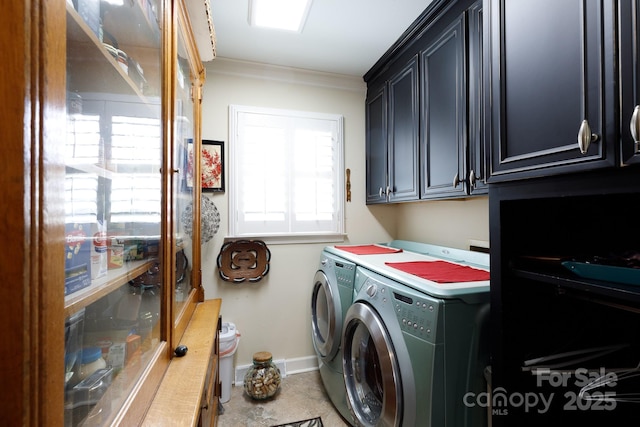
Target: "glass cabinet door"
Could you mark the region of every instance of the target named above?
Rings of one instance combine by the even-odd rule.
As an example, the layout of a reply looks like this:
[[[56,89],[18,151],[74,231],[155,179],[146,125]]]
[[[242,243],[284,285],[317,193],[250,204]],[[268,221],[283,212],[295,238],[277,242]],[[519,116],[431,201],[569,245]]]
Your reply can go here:
[[[174,174],[172,197],[173,203],[173,231],[176,244],[176,273],[172,313],[174,325],[178,328],[177,336],[183,328],[178,326],[180,318],[187,312],[191,302],[195,302],[194,288],[195,284],[192,273],[192,269],[194,257],[194,242],[198,239],[199,225],[194,222],[195,215],[199,216],[200,208],[195,201],[199,199],[199,180],[195,179],[199,170],[198,166],[200,159],[199,149],[193,149],[200,146],[194,135],[194,109],[192,75],[189,56],[182,30],[181,19],[178,19],[177,42],[177,54],[174,59],[175,69],[175,96],[174,105],[175,117],[172,142],[173,146]]]
[[[163,210],[162,165],[164,152],[162,118],[162,0],[67,0],[67,112],[65,198],[66,251],[65,258],[65,426],[109,424],[117,415],[161,344],[161,305],[163,294],[161,225],[166,222]]]

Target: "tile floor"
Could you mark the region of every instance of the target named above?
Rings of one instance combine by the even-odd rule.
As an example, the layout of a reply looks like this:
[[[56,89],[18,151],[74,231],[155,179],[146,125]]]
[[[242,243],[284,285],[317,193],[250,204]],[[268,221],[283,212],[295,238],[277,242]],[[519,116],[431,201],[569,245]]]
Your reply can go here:
[[[283,378],[278,392],[273,398],[262,401],[254,400],[245,393],[243,386],[232,386],[230,401],[223,404],[224,412],[218,419],[218,427],[268,427],[281,424],[308,419],[321,416],[324,427],[344,427],[349,425],[333,406],[322,384],[319,371],[315,370],[303,373],[290,374]]]

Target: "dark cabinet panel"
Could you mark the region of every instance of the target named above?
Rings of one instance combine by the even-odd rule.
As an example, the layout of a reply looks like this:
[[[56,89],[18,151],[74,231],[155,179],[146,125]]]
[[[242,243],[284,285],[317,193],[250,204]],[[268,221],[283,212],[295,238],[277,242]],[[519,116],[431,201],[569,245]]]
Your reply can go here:
[[[407,201],[418,199],[419,193],[418,168],[418,68],[417,57],[412,57],[407,63],[387,80],[378,86],[369,87],[366,108],[367,131],[366,140],[366,154],[367,204]]]
[[[382,87],[368,91],[369,98],[366,104],[366,202],[369,204],[386,202],[387,172],[387,137],[386,132],[387,128],[386,121],[386,91],[384,85]]]
[[[483,44],[484,19],[482,1],[480,0],[470,7],[468,13],[468,96],[467,138],[468,150],[468,168],[465,183],[468,187],[468,193],[475,195],[488,194],[488,186],[486,182],[487,160],[486,155],[484,119],[485,120],[484,96],[485,78],[485,52]]]
[[[463,16],[462,15],[429,45],[421,52],[422,80],[422,133],[421,146],[422,198],[428,198],[438,195],[446,195],[465,194],[465,186],[455,184],[464,178],[465,158],[463,154],[465,149],[466,102],[465,77],[465,37]]]
[[[504,393],[510,398],[494,400],[492,423],[493,427],[532,426],[574,426],[629,425],[628,420],[637,415],[637,403],[627,398],[638,390],[637,364],[640,359],[640,289],[637,283],[624,282],[625,274],[631,277],[635,270],[627,260],[637,253],[640,229],[623,220],[630,207],[640,202],[636,171],[631,168],[618,169],[608,168],[577,174],[565,174],[551,177],[492,184],[490,188],[491,286],[491,338],[492,388],[494,392]],[[550,403],[544,407],[535,403],[527,408],[511,396],[543,396]],[[598,275],[580,275],[566,265],[567,260],[587,263]],[[596,379],[605,374],[621,375],[619,382],[597,384]],[[634,375],[622,381],[625,371]],[[615,350],[599,355],[598,350]]]
[[[620,86],[621,108],[620,116],[621,136],[620,146],[621,152],[621,161],[624,165],[640,163],[640,116],[640,64],[639,60],[640,32],[640,2],[636,0],[619,0],[618,5],[620,72],[621,82]],[[633,127],[635,135],[631,135]]]
[[[419,191],[418,172],[418,67],[417,58],[415,56],[399,73],[390,80],[388,88],[389,96],[389,148],[389,190],[388,195],[389,201],[417,200]]]
[[[607,2],[591,1],[522,0],[515,2],[503,0],[490,0],[491,93],[486,99],[490,109],[491,151],[491,182],[507,179],[520,178],[610,166],[615,164],[613,109],[613,56],[611,11]],[[580,147],[579,134],[584,136]]]
[[[463,197],[487,193],[486,176],[484,101],[483,1],[458,1],[436,0],[404,35],[365,77],[368,85],[367,110],[367,203],[378,203]]]

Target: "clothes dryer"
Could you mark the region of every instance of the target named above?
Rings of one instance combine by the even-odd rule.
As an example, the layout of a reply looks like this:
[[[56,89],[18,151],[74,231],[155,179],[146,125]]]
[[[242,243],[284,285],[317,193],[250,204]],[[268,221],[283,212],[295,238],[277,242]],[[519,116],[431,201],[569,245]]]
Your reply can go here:
[[[323,250],[318,269],[315,274],[311,302],[312,324],[312,340],[318,359],[320,374],[327,393],[335,407],[346,420],[354,424],[346,402],[346,392],[342,367],[341,336],[344,316],[352,302],[356,267],[354,263],[327,252]]]
[[[343,371],[349,409],[358,426],[476,427],[486,425],[486,412],[481,408],[466,404],[465,393],[478,393],[486,390],[481,370],[487,363],[488,353],[483,344],[488,315],[488,302],[481,299],[437,298],[420,289],[418,280],[410,286],[359,266],[356,270],[356,296],[344,319],[342,349]]]

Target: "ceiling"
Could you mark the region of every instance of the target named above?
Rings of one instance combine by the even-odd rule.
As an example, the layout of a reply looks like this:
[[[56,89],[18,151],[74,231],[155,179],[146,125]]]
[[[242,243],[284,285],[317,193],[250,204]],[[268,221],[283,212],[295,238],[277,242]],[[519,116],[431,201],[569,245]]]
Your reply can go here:
[[[248,10],[249,0],[211,0],[210,5],[216,37],[216,51],[218,57],[324,72],[358,76],[363,76],[426,8],[432,0],[313,0],[303,33],[290,32],[250,27],[248,23]]]

